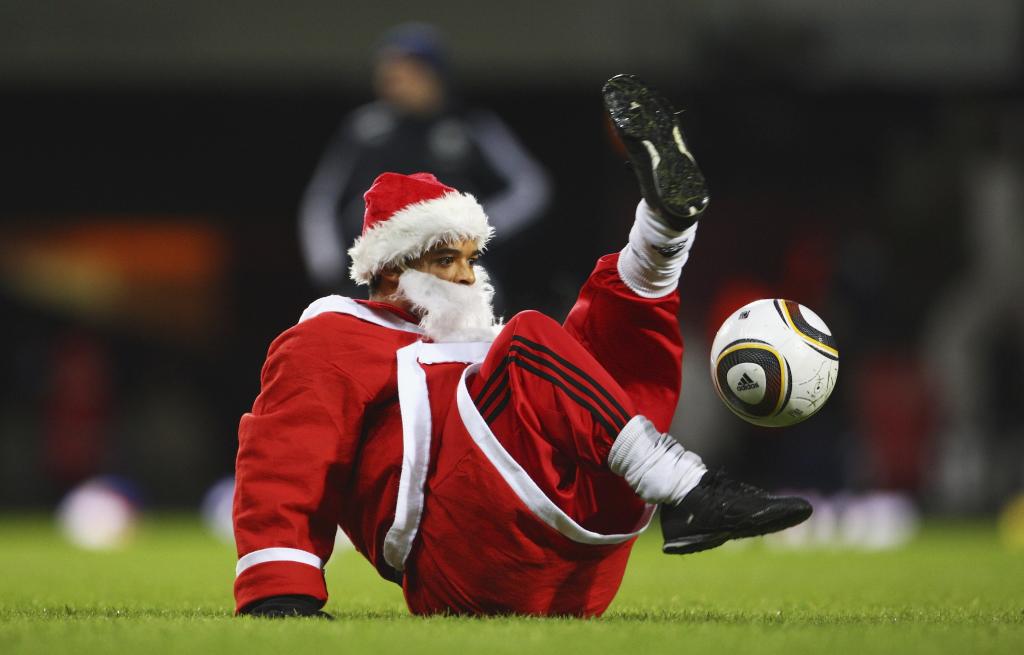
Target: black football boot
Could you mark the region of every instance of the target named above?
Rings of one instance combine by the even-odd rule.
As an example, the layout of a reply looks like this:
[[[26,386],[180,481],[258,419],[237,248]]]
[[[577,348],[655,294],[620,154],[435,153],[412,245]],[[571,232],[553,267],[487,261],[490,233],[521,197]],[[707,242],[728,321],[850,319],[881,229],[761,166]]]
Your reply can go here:
[[[679,504],[661,506],[661,523],[664,540],[663,552],[667,554],[688,554],[714,548],[732,539],[762,535],[779,531],[801,523],[811,515],[812,507],[808,501],[795,496],[775,496],[760,488],[730,479],[721,471],[707,471],[695,488],[690,491]]]
[[[687,146],[674,109],[666,98],[633,75],[621,74],[609,79],[603,87],[604,104],[615,130],[629,153],[631,165],[638,179],[642,194],[648,205],[674,229],[683,230],[693,224],[709,204],[710,198],[704,177]]]

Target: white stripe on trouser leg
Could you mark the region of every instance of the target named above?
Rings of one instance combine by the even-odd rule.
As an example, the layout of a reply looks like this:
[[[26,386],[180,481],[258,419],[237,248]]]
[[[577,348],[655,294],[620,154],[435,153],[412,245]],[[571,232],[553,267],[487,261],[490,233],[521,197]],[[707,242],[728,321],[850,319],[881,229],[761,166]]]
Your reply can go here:
[[[323,562],[317,555],[299,549],[283,547],[272,547],[251,552],[239,559],[236,566],[236,577],[240,575],[247,569],[259,564],[271,562],[293,562],[306,564],[321,570]]]
[[[654,215],[645,201],[641,200],[637,207],[635,220],[629,235],[629,242],[620,253],[617,268],[620,277],[631,290],[641,297],[654,298],[665,296],[676,289],[682,269],[688,258],[697,230],[696,223],[682,232],[672,229]]]
[[[630,420],[616,438],[608,457],[608,464],[611,471],[623,477],[635,492],[646,502],[660,504],[675,504],[681,501],[689,491],[695,487],[707,469],[698,454],[687,450],[669,434],[660,433],[647,418],[637,415]]]

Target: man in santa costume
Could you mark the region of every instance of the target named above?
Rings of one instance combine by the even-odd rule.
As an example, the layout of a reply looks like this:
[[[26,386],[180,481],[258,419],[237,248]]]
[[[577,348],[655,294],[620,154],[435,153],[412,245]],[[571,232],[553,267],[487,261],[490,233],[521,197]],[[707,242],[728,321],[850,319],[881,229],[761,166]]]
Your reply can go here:
[[[491,312],[492,289],[476,260],[493,232],[478,202],[426,174],[382,174],[367,192],[364,229],[350,251],[352,279],[369,287],[368,301],[332,296],[313,302],[296,325],[272,342],[263,371],[261,393],[240,424],[234,514],[238,559],[234,589],[238,613],[267,616],[318,615],[327,598],[323,572],[339,525],[384,579],[400,584],[411,612],[600,616],[618,590],[633,542],[661,505],[665,553],[689,553],[715,547],[730,539],[764,534],[797,524],[810,516],[810,505],[800,498],[774,496],[706,469],[699,456],[665,432],[678,401],[683,347],[679,330],[677,283],[708,199],[704,180],[684,142],[673,110],[666,100],[632,76],[616,76],[604,88],[605,105],[629,153],[643,193],[626,247],[599,260],[563,325],[537,312],[523,312],[501,325]]]

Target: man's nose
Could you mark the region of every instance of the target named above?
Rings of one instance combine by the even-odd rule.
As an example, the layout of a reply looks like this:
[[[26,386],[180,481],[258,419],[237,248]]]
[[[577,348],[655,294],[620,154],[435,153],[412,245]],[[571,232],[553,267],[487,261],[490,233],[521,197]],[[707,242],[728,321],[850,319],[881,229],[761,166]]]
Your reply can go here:
[[[462,263],[459,268],[458,276],[456,282],[460,284],[471,285],[475,283],[475,273],[472,265],[468,263]]]

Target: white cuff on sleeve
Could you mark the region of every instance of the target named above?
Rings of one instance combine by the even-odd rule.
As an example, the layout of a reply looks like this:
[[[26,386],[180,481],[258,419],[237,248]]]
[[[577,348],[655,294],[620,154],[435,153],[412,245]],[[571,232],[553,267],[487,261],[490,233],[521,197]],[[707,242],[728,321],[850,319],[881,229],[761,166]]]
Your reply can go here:
[[[323,568],[323,561],[313,553],[297,549],[284,547],[272,547],[251,552],[240,558],[236,566],[236,577],[240,576],[247,569],[259,564],[277,561],[284,561],[301,563],[309,565],[319,569]]]

